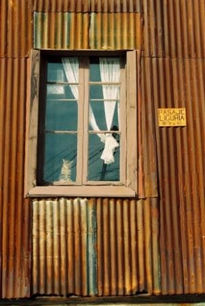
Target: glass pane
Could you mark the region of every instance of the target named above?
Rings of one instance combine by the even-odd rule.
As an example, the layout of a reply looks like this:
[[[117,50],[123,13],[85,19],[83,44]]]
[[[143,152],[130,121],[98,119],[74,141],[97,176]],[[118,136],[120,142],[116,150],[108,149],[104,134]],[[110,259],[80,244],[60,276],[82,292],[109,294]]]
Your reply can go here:
[[[64,72],[63,66],[61,62],[49,62],[47,66],[47,79],[48,81],[57,82],[67,82],[66,76]]]
[[[90,85],[90,99],[119,99],[120,97],[120,93],[119,95],[120,90],[120,86],[118,85]]]
[[[114,152],[114,162],[110,164],[104,164],[103,160],[101,158],[104,148],[104,144],[100,139],[98,135],[92,134],[93,135],[89,135],[89,148],[88,169],[88,180],[91,181],[119,181],[120,179],[120,147],[116,148]]]
[[[120,116],[120,108],[118,108],[120,104],[118,103],[120,102],[117,102],[115,107],[115,111],[114,113],[112,125],[111,130],[120,130],[119,124],[119,120],[118,116]]]
[[[47,86],[47,99],[56,99],[54,100],[61,99],[78,99],[78,85],[61,85],[57,84],[53,85],[49,84]]]
[[[91,101],[90,103],[93,113],[95,120],[99,129],[102,130],[108,130],[106,120],[104,102],[102,101],[94,101],[96,102]],[[118,115],[118,103],[120,102],[108,102],[106,103],[111,103],[114,107],[114,112],[113,119],[111,127],[111,130],[119,130]],[[94,130],[96,129],[94,125],[90,122],[89,123],[89,128],[90,130]],[[109,112],[109,109],[108,110]]]
[[[43,178],[44,182],[49,183],[68,184],[72,182],[76,181],[76,171],[77,149],[77,135],[53,134],[46,133],[45,138],[45,148],[44,159]]]
[[[72,102],[70,101],[68,102],[52,101],[47,100],[46,107],[45,130],[61,130],[76,131],[77,129],[77,117],[78,107],[77,102]]]
[[[91,58],[90,61],[90,81],[95,81],[95,82],[99,81],[97,82],[101,81],[100,70],[99,63],[99,59],[97,58]]]

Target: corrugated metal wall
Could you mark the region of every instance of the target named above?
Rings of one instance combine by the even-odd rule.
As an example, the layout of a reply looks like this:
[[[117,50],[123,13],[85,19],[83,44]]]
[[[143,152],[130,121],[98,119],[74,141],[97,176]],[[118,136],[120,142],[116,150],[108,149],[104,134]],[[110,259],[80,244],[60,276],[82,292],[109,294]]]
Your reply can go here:
[[[201,293],[205,291],[204,275],[205,271],[205,244],[204,240],[205,234],[205,200],[204,196],[205,154],[205,143],[204,139],[205,123],[205,106],[204,102],[205,92],[205,60],[201,59],[156,59],[145,58],[142,63],[143,89],[145,101],[149,101],[155,107],[155,111],[159,107],[186,107],[187,117],[187,127],[183,128],[157,128],[157,145],[160,195],[161,253],[162,294]]]
[[[25,120],[26,92],[27,64],[27,59],[11,58],[0,58],[0,106],[1,110],[0,117],[0,202],[1,212],[0,210],[1,224],[1,289],[2,297],[30,296],[30,242],[30,224],[29,201],[23,199],[23,189],[24,181],[23,177],[24,165],[24,146],[25,142],[24,135]]]
[[[205,169],[205,98],[205,1],[201,0],[187,1],[188,0],[156,1],[143,0],[144,16],[144,58],[142,62],[142,79],[143,103],[152,105],[155,114],[158,107],[185,107],[187,114],[187,128],[156,128],[159,181],[160,193],[160,243],[162,294],[200,293],[205,292],[204,274],[205,270],[205,229],[204,225],[205,211],[205,187],[204,183]],[[157,118],[153,116],[153,124],[157,124]]]
[[[190,58],[188,57],[197,58],[205,58],[205,37],[204,33],[205,23],[205,0],[155,0],[142,0],[144,15],[144,51],[145,56],[157,57]]]
[[[32,6],[29,0],[25,0],[21,1],[13,0],[9,1],[5,0],[1,0],[0,5],[0,40],[0,57],[11,57],[22,58],[28,56],[29,52],[32,47]]]
[[[26,56],[32,45],[31,32],[32,26],[31,19],[32,13],[28,1],[10,1],[2,0],[0,3],[0,234],[0,260],[1,264],[0,283],[0,287],[1,297],[30,297],[30,282],[31,278],[30,271],[31,245],[31,230],[29,200],[24,200],[23,194],[24,178],[24,157],[25,135],[26,102],[27,92],[28,66],[28,60]]]
[[[110,199],[98,199],[78,199],[42,200],[33,202],[33,274],[32,281],[34,294],[59,295],[67,296],[72,295],[93,296],[91,295],[104,296],[134,295],[141,292],[148,292],[159,293],[159,243],[158,208],[156,199],[143,201]]]
[[[102,12],[106,13],[111,12],[109,13],[118,12],[116,13],[123,12],[139,12],[141,9],[141,0],[85,0],[77,0],[79,1],[73,0],[33,0],[33,7],[35,11],[43,12],[68,12],[66,11],[73,12],[78,12],[82,13],[89,12]]]
[[[58,200],[42,200],[33,202],[33,250],[32,254],[33,262],[32,270],[33,294],[60,295],[82,295],[84,296],[96,294],[96,275],[97,271],[96,262],[96,207],[95,203],[86,199],[76,199],[72,200],[66,199]]]
[[[204,218],[205,214],[204,200],[205,152],[204,130],[205,107],[204,103],[205,93],[205,0],[141,0],[126,1],[84,0],[80,1],[68,0],[23,0],[1,0],[0,5],[0,103],[1,107],[0,134],[0,202],[1,238],[0,242],[1,260],[1,297],[29,297],[31,283],[30,244],[32,235],[30,212],[31,203],[23,199],[24,155],[26,102],[29,78],[28,65],[28,55],[32,45],[34,25],[42,29],[48,21],[47,29],[39,39],[37,34],[35,41],[42,46],[84,48],[140,48],[144,50],[141,62],[141,71],[138,114],[139,182],[141,196],[147,199],[135,202],[123,200],[94,199],[84,204],[88,212],[90,205],[96,209],[97,243],[96,258],[87,253],[80,257],[80,265],[73,264],[73,287],[80,277],[80,282],[89,275],[90,268],[96,259],[97,267],[97,282],[93,279],[87,282],[87,289],[82,285],[73,293],[107,295],[112,294],[117,295],[133,293],[144,288],[151,294],[167,294],[198,293],[205,292],[204,270],[205,266]],[[33,274],[33,292],[52,293],[58,292],[63,294],[71,292],[68,277],[65,285],[63,277],[69,275],[48,270],[49,263],[55,263],[54,268],[69,262],[68,253],[61,242],[64,238],[65,224],[61,216],[68,208],[66,201],[72,201],[71,206],[75,214],[73,229],[82,226],[82,218],[87,218],[80,209],[83,203],[74,204],[74,200],[64,200],[64,207],[48,204],[42,199],[41,208],[34,202],[33,218],[41,225],[41,236],[34,225],[33,264],[38,265]],[[184,106],[187,110],[187,128],[156,128],[156,109],[163,106],[178,107]],[[85,250],[94,249],[95,231],[89,239],[89,230],[87,222],[80,241],[75,242],[85,246]],[[73,29],[69,38],[64,30],[69,30],[69,18],[82,29],[76,34]],[[52,231],[45,232],[44,225],[51,229],[53,224],[47,221],[57,222],[58,231],[51,236]],[[61,32],[60,39],[50,34],[57,25]],[[107,28],[102,27],[102,20],[113,29],[107,37]],[[55,243],[60,245],[60,255],[52,252]],[[51,214],[58,208],[59,220]],[[120,248],[122,252],[114,252],[113,243]],[[158,252],[158,228],[160,232],[160,252]],[[45,223],[44,215],[50,208],[49,217]],[[160,205],[160,228],[158,224],[158,205]],[[161,277],[158,263],[159,253],[161,257]],[[42,13],[33,19],[33,10]],[[120,24],[120,30],[115,36],[115,26]],[[76,233],[70,235],[71,239],[80,234],[78,228]],[[143,29],[138,29],[143,17]],[[89,264],[83,265],[88,258],[92,259]],[[50,253],[52,257],[47,257],[47,249]],[[159,182],[159,203],[157,186]],[[118,238],[121,231],[123,239]],[[73,246],[73,253],[78,248]],[[58,278],[60,282],[53,282]]]

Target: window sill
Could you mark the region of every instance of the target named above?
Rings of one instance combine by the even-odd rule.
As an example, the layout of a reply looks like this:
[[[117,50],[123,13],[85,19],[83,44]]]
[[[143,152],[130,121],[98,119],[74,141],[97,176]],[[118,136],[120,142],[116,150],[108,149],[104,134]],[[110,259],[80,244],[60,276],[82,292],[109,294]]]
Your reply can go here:
[[[38,186],[33,188],[28,192],[27,197],[59,197],[59,196],[86,197],[135,197],[136,195],[135,191],[132,189],[128,187],[122,186],[68,186],[42,186]]]

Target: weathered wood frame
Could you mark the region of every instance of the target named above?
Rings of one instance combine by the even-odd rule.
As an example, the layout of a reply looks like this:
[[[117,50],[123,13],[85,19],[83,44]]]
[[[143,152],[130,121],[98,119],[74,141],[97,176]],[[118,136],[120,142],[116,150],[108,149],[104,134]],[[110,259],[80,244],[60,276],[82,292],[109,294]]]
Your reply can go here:
[[[122,142],[123,148],[120,160],[122,174],[122,178],[121,182],[109,182],[103,183],[99,182],[95,182],[82,185],[50,186],[37,186],[37,155],[38,133],[39,98],[39,93],[41,57],[41,51],[37,50],[32,50],[31,55],[31,86],[29,103],[27,114],[27,130],[26,153],[26,157],[25,192],[25,196],[34,197],[68,196],[76,196],[95,197],[99,196],[114,197],[135,197],[137,194],[137,82],[137,51],[134,50],[126,52],[126,63],[125,73],[123,77],[126,84],[126,91],[123,92],[121,98],[125,99],[121,113],[126,116],[126,125],[122,125],[122,129],[125,136]],[[78,54],[78,56],[91,56],[97,52],[87,52],[83,51]],[[121,53],[109,52],[100,52],[96,55],[102,56],[119,54]],[[73,52],[67,51],[66,55],[73,55]],[[122,167],[123,162],[126,164]],[[65,56],[65,52],[64,50],[63,56]],[[79,129],[83,129],[81,125]],[[80,137],[82,137],[82,133],[80,133]],[[85,120],[87,120],[85,115]]]

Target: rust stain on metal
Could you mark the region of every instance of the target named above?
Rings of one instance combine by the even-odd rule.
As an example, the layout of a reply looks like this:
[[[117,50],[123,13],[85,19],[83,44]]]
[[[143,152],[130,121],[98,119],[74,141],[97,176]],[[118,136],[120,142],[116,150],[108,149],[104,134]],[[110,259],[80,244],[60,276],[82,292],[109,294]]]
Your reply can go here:
[[[95,203],[86,199],[77,199],[71,200],[63,198],[59,200],[42,200],[33,202],[33,231],[32,235],[33,247],[32,259],[33,263],[33,277],[32,281],[34,294],[41,294],[48,295],[52,294],[65,296],[69,295],[88,296],[95,295],[96,289],[95,268],[95,245],[93,245],[94,239],[96,235],[96,229],[93,220],[95,208]]]
[[[158,294],[160,290],[159,279],[160,268],[159,263],[159,245],[158,241],[159,235],[159,222],[156,199],[146,201],[101,199],[76,199],[72,200],[62,199],[58,200],[41,200],[33,202],[33,252],[32,256],[33,266],[33,294],[54,294],[66,296],[72,294],[82,296],[114,296],[133,295],[146,291]]]
[[[97,244],[98,266],[98,293],[100,296],[117,295],[133,295],[145,291],[150,292],[150,289],[155,294],[159,293],[160,287],[158,282],[160,271],[158,256],[158,218],[152,219],[150,214],[156,209],[156,200],[139,201],[98,199],[97,202],[97,215],[98,235]],[[157,260],[154,263],[153,259]]]

